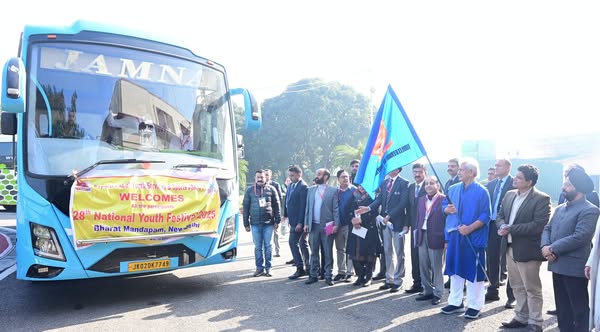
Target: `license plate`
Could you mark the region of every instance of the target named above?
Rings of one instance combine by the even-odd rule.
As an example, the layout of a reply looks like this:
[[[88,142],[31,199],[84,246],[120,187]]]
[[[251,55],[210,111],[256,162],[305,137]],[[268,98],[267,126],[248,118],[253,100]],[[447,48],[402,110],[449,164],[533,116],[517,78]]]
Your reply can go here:
[[[128,272],[136,272],[153,270],[160,269],[171,268],[171,259],[164,259],[162,260],[143,261],[139,262],[132,262],[128,263]]]

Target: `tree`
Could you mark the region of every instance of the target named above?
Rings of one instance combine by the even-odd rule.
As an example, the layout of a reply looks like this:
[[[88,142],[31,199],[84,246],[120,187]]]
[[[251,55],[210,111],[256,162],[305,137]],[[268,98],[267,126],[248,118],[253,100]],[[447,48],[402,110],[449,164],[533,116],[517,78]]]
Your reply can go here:
[[[263,126],[259,132],[244,132],[246,143],[246,155],[249,162],[250,169],[271,168],[275,174],[282,175],[290,164],[299,165],[306,173],[306,178],[310,178],[316,169],[323,167],[332,168],[335,147],[341,145],[357,146],[359,140],[367,138],[369,128],[369,99],[352,88],[336,82],[326,82],[320,79],[305,79],[289,86],[281,95],[265,100],[262,106]]]
[[[245,191],[246,187],[246,182],[248,170],[248,161],[244,159],[239,159],[238,157],[238,171],[239,187],[239,191],[240,195],[243,195]]]
[[[333,159],[332,164],[333,169],[349,169],[349,162],[354,159],[361,160],[365,147],[365,140],[360,140],[356,146],[351,146],[346,144],[337,146],[334,149]]]

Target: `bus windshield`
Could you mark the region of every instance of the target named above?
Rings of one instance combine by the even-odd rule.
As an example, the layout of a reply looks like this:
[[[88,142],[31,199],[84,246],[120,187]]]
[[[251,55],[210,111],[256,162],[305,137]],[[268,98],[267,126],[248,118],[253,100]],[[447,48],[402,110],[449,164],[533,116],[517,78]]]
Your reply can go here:
[[[233,169],[235,153],[233,145],[232,123],[224,73],[200,62],[167,55],[120,47],[83,43],[44,42],[33,44],[30,50],[28,96],[29,110],[26,114],[27,138],[26,146],[27,170],[33,174],[58,176],[71,174],[75,170],[81,170],[101,160],[138,159],[167,161],[159,166],[169,168],[179,164],[204,164],[225,169]],[[122,164],[116,167],[140,167],[134,164]]]

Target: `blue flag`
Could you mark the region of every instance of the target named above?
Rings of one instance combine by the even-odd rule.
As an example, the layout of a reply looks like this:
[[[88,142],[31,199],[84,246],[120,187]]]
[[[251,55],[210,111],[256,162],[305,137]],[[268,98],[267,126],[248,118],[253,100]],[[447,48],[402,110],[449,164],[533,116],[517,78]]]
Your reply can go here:
[[[374,197],[377,189],[389,172],[409,164],[426,155],[425,150],[412,125],[392,88],[389,86],[375,118],[370,133],[355,181],[363,187],[370,196]]]

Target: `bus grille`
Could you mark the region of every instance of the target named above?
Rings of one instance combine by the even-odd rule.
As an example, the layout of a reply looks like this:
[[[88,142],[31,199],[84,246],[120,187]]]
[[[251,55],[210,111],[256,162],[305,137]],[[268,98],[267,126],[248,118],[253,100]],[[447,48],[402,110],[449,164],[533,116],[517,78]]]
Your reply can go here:
[[[115,250],[88,268],[89,270],[107,273],[116,273],[120,272],[120,263],[122,262],[152,260],[150,259],[173,258],[177,257],[179,262],[179,266],[172,266],[173,268],[186,266],[204,258],[183,244],[172,245],[147,247],[131,248],[123,248]]]

